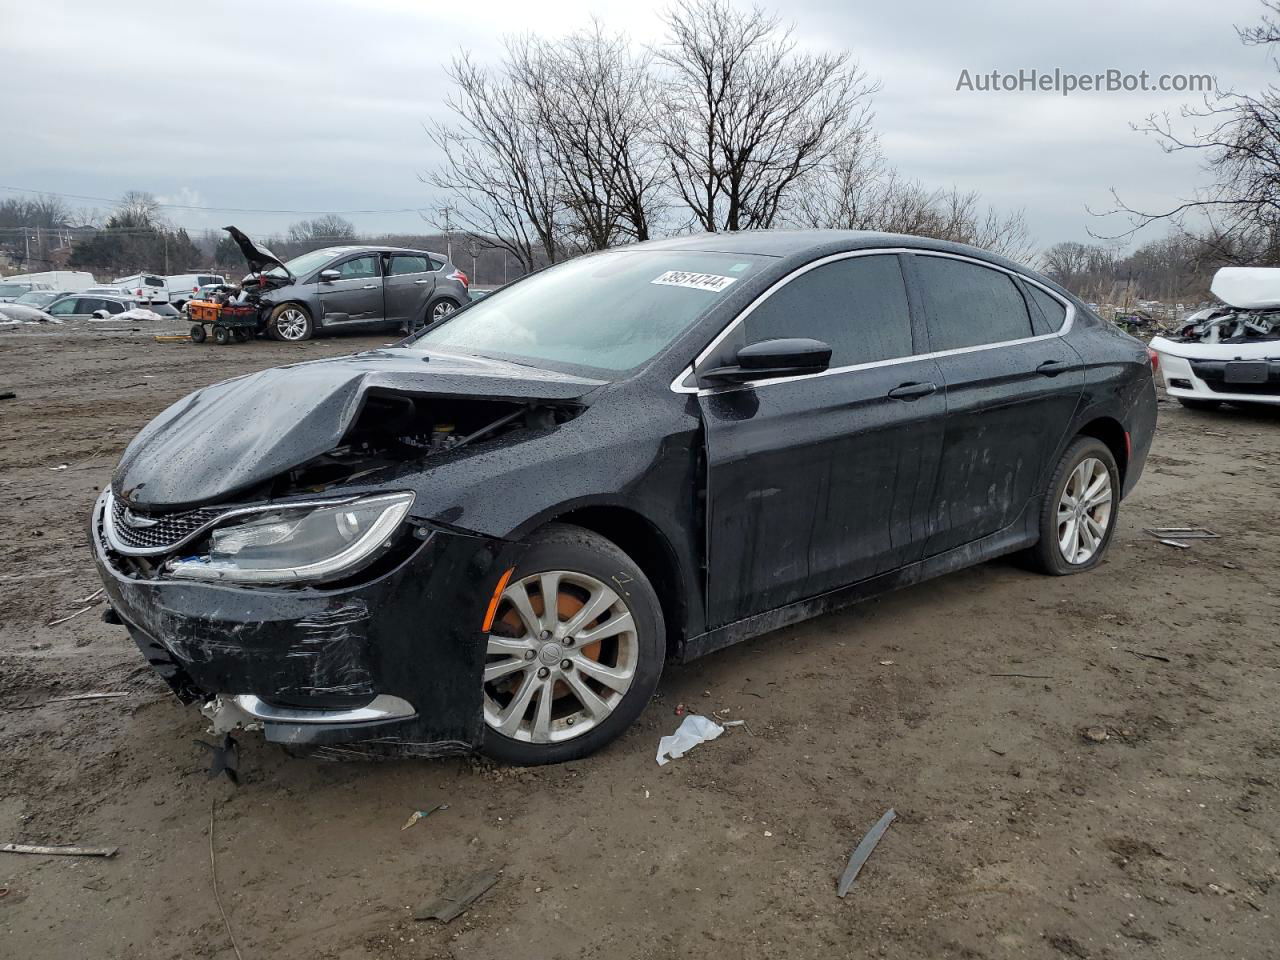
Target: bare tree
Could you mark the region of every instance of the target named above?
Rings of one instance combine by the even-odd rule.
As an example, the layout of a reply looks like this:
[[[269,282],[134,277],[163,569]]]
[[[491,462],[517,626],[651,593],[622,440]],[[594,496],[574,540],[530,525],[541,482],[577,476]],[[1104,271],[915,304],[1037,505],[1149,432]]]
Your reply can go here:
[[[456,219],[467,236],[486,246],[507,250],[527,272],[533,270],[541,258],[554,263],[563,256],[562,225],[563,210],[559,174],[554,165],[552,145],[525,84],[510,76],[509,65],[496,74],[477,66],[465,52],[454,59],[448,74],[458,89],[445,102],[457,121],[454,125],[437,122],[428,126],[428,134],[443,154],[443,163],[424,177],[424,181],[451,196],[447,220]]]
[[[315,218],[296,222],[289,227],[288,240],[293,243],[309,244],[351,240],[356,239],[356,231],[354,225],[342,216],[334,214],[325,214]]]
[[[140,228],[152,228],[161,225],[160,205],[154,195],[145,191],[130,190],[123,195],[117,209],[113,215],[123,224]]]
[[[1140,210],[1123,201],[1113,188],[1113,208],[1095,213],[1099,216],[1123,215],[1129,228],[1103,239],[1126,239],[1153,223],[1164,221],[1184,236],[1215,248],[1215,254],[1225,257],[1246,249],[1266,263],[1280,262],[1280,89],[1273,83],[1260,93],[1252,94],[1217,89],[1197,106],[1183,105],[1177,122],[1167,113],[1149,115],[1133,129],[1155,138],[1164,153],[1200,152],[1209,182],[1198,188],[1188,198],[1164,210]],[[1269,47],[1280,42],[1280,0],[1263,0],[1266,12],[1259,26],[1236,30],[1243,44]],[[1280,60],[1272,58],[1273,65],[1280,69]]]
[[[791,29],[781,27],[777,17],[756,6],[749,11],[736,10],[728,0],[680,0],[667,16],[667,41],[653,51],[657,62],[666,68],[659,90],[658,138],[671,172],[674,188],[701,228],[710,231],[769,227],[784,210],[798,184],[849,139],[870,124],[869,101],[876,90],[846,52],[814,55],[796,53]]]
[[[662,210],[661,191],[665,170],[651,131],[656,90],[649,54],[634,55],[625,35],[608,35],[597,20],[587,29],[553,41],[529,37],[507,41],[509,75],[526,89],[561,181],[559,187],[565,214],[565,226],[576,245],[593,250],[604,249],[624,239],[649,240],[654,219]]]
[[[814,228],[869,230],[926,236],[979,247],[1016,260],[1028,259],[1035,249],[1023,210],[1002,213],[992,206],[983,204],[977,191],[963,192],[957,188],[929,190],[917,182],[905,180],[886,164],[873,135],[868,131],[858,138],[849,138],[842,148],[803,181],[786,220],[791,223]]]

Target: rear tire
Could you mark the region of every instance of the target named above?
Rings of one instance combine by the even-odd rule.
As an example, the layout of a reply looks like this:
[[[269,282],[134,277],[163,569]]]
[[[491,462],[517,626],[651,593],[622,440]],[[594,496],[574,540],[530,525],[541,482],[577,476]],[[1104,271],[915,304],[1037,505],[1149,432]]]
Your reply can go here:
[[[459,303],[451,298],[446,297],[436,301],[427,309],[424,323],[425,327],[439,322],[459,308]]]
[[[497,678],[484,680],[485,728],[482,751],[496,761],[518,765],[557,763],[586,757],[618,737],[640,714],[655,690],[662,671],[666,648],[664,616],[655,592],[641,569],[612,542],[584,528],[554,523],[537,532],[508,584],[488,639],[486,674]],[[541,598],[542,584],[551,584],[556,592],[556,606],[550,617]],[[589,606],[600,611],[582,624],[575,624],[575,615]],[[593,643],[583,639],[592,635],[603,637]],[[527,605],[523,614],[518,605],[521,600]],[[550,702],[543,715],[543,698]]]
[[[1038,543],[1028,551],[1027,557],[1033,567],[1046,574],[1060,576],[1081,573],[1092,569],[1103,561],[1116,527],[1121,488],[1119,474],[1115,459],[1107,445],[1094,437],[1079,436],[1068,446],[1047,485],[1040,512]]]
[[[230,331],[224,326],[219,325],[214,327],[213,332],[213,336],[214,342],[218,345],[226,345],[230,342],[231,336]]]
[[[1222,401],[1178,398],[1178,402],[1186,409],[1197,411],[1212,411],[1220,408]]]

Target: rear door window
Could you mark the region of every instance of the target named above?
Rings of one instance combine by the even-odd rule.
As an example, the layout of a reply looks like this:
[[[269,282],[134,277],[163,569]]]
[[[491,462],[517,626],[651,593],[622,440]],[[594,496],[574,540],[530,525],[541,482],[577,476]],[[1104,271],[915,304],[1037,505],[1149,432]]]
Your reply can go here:
[[[814,268],[790,281],[760,304],[744,321],[745,343],[792,337],[813,338],[832,347],[831,367],[837,367],[905,357],[913,353],[909,307],[898,257],[892,253],[845,258]]]
[[[68,297],[53,303],[48,307],[47,312],[54,316],[65,316],[77,313],[77,306],[81,298],[72,297]]]
[[[388,275],[393,276],[430,272],[431,268],[427,257],[412,255],[392,255],[390,259]]]
[[[938,351],[993,344],[1026,338],[1034,335],[1026,303],[1014,280],[1007,273],[970,262],[947,257],[916,255],[914,261],[929,327],[931,350]]]

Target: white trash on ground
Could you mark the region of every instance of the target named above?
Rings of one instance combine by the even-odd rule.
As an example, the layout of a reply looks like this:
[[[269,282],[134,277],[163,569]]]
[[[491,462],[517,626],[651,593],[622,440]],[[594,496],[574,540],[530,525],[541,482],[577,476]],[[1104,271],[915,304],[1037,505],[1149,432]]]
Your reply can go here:
[[[148,309],[139,307],[104,317],[92,317],[91,320],[100,322],[121,321],[158,321],[163,319],[160,315]]]
[[[677,759],[698,744],[715,739],[724,733],[724,727],[706,717],[691,714],[686,716],[673,735],[662,737],[659,742],[656,760],[659,765],[664,765],[672,759]]]

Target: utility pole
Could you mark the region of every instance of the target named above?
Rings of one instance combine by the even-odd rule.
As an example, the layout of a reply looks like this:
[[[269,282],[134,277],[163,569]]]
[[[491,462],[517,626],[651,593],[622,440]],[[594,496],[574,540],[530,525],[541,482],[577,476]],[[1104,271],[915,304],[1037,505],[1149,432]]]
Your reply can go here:
[[[452,263],[451,226],[451,207],[446,205],[441,210],[443,217],[446,236],[447,257]]]

